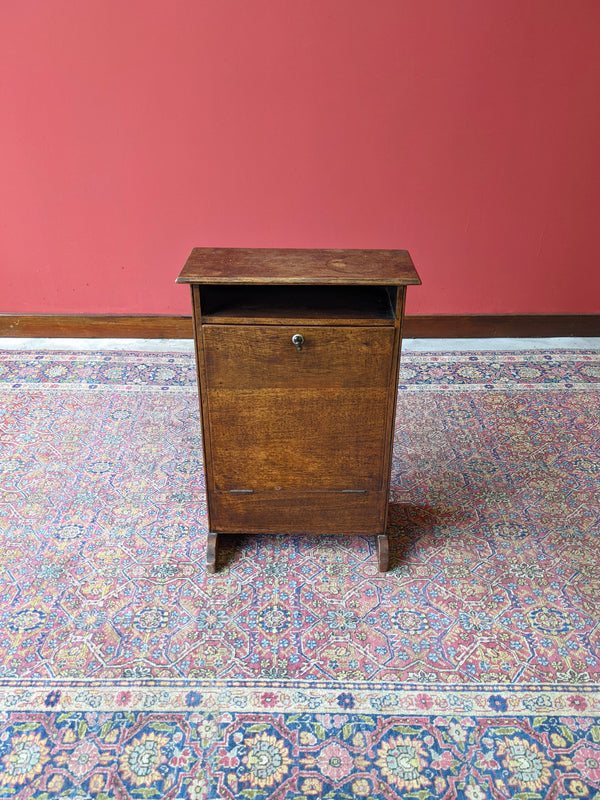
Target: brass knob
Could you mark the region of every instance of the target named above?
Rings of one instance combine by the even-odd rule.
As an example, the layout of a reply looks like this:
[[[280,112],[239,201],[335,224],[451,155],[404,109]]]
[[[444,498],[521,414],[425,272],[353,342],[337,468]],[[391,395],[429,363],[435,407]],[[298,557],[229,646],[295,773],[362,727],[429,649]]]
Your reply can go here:
[[[296,347],[298,351],[302,351],[302,346],[304,342],[304,338],[302,334],[296,334],[292,336],[292,342]]]

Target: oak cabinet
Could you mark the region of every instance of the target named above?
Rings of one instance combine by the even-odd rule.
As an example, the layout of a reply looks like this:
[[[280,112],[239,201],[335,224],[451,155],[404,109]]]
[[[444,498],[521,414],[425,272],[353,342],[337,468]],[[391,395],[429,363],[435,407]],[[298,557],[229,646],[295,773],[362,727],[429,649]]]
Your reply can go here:
[[[377,536],[379,570],[389,567],[386,523],[405,286],[420,282],[407,251],[228,249],[194,248],[177,281],[191,285],[206,481],[209,528],[206,571],[215,572],[218,533],[372,534]]]

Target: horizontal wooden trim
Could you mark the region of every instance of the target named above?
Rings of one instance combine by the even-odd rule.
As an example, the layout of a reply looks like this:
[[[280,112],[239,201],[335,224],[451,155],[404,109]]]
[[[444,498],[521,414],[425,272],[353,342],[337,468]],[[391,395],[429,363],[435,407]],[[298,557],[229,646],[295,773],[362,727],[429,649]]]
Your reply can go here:
[[[49,338],[161,338],[186,339],[193,337],[191,316],[157,315],[102,315],[0,314],[0,337]],[[446,338],[551,337],[600,337],[600,314],[579,315],[453,315],[407,316],[404,321],[403,338]]]
[[[193,338],[192,316],[154,315],[80,315],[26,314],[22,315],[0,314],[0,336],[5,337],[82,338],[167,338]]]
[[[510,315],[456,315],[406,316],[403,326],[403,338],[493,338],[578,337],[600,337],[600,315]]]

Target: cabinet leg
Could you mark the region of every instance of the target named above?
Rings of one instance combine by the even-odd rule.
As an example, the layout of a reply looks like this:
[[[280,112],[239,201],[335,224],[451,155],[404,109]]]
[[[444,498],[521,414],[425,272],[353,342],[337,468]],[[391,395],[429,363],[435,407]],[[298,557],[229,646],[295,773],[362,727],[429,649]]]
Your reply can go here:
[[[389,567],[389,548],[388,535],[384,533],[377,536],[377,547],[378,567],[380,572],[386,572]]]
[[[216,571],[217,538],[217,533],[209,532],[208,535],[206,557],[206,572],[213,575]]]

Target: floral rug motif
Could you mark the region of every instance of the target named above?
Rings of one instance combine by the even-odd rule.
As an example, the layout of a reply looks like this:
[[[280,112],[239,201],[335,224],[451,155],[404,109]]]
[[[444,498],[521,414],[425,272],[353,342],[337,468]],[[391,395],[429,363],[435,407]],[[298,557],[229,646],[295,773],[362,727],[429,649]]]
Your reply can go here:
[[[600,799],[600,585],[597,550],[600,539],[600,355],[598,351],[419,353],[403,356],[393,459],[390,515],[391,571],[377,573],[374,537],[225,537],[216,576],[204,573],[206,531],[201,444],[194,359],[188,354],[37,352],[0,354],[0,798],[297,798],[575,798]]]

